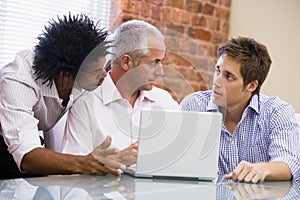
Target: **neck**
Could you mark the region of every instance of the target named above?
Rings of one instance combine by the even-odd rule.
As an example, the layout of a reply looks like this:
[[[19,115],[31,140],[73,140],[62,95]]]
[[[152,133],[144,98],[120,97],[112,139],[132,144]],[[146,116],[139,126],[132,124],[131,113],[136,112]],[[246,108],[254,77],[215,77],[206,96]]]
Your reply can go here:
[[[227,108],[223,110],[225,114],[225,116],[224,123],[229,132],[233,134],[236,127],[240,121],[243,113],[248,104],[249,103],[244,103],[243,105],[239,104],[231,106],[227,106]]]

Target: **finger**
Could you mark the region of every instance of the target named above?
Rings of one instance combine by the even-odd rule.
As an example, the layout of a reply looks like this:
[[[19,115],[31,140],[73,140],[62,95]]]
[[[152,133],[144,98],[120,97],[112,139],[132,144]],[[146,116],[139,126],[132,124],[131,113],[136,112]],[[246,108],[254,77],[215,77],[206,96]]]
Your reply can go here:
[[[136,142],[132,143],[132,145],[137,146],[138,146],[138,141],[134,141]]]
[[[136,153],[138,149],[138,143],[137,142],[133,144],[133,149]]]
[[[103,141],[101,145],[98,146],[102,149],[107,149],[111,144],[112,140],[111,136],[107,135],[109,136],[106,136],[105,140]]]
[[[119,169],[124,170],[126,169],[126,165],[122,163],[118,160],[114,159],[106,159],[104,163],[103,163],[106,167],[114,169]]]
[[[227,174],[223,177],[228,180],[228,179],[232,179],[232,173],[228,174]]]
[[[249,171],[246,170],[248,169],[243,168],[243,170],[239,173],[241,174],[236,174],[237,178],[237,180],[241,182],[244,181],[246,176],[248,175]]]
[[[252,179],[252,181],[251,179],[252,183],[258,183],[259,181],[263,181],[262,175],[261,177],[259,174],[255,174],[255,175]]]
[[[108,166],[102,166],[97,169],[101,172],[100,173],[99,175],[104,175],[109,174],[116,175],[120,175],[121,173],[119,170],[107,167]]]
[[[238,165],[233,171],[231,174],[232,174],[231,179],[235,181],[239,180],[238,179],[238,177],[242,170],[242,166],[240,165]]]
[[[124,155],[126,156],[122,157],[122,161],[126,166],[130,166],[131,165],[136,164],[137,159],[136,155]]]
[[[248,183],[252,181],[252,180],[255,175],[256,174],[252,171],[251,171],[245,176],[244,181]]]

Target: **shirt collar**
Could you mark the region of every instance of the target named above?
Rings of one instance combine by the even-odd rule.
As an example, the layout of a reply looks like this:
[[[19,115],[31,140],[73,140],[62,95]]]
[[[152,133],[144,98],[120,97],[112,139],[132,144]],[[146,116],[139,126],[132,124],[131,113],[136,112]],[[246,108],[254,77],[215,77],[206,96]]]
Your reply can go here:
[[[250,108],[252,108],[257,114],[259,111],[259,96],[260,95],[256,94],[254,95],[253,95],[248,106]],[[212,95],[208,103],[207,110],[208,111],[219,111],[219,109],[217,105],[213,103],[213,100]]]
[[[42,84],[42,80],[38,79],[37,82],[38,85],[41,90],[42,94],[42,96],[56,99],[57,102],[61,105],[63,101],[64,100],[60,98],[55,84],[54,81],[51,88],[45,84]],[[66,109],[70,108],[74,101],[76,101],[79,97],[87,92],[83,89],[78,90],[80,89],[73,88],[69,98],[70,98],[68,103],[66,107],[65,107]]]
[[[122,99],[122,97],[118,90],[113,82],[112,77],[111,79],[110,73],[108,73],[103,82],[101,86],[101,94],[103,98],[103,104],[105,105],[110,103],[114,101],[116,101]]]
[[[140,94],[138,98],[142,101],[142,100],[146,99],[150,101],[155,102],[156,101],[154,97],[152,96],[150,91],[147,91],[144,90],[140,91]]]
[[[209,102],[208,101],[207,111],[215,112],[219,111],[219,107],[215,104],[213,102],[213,98],[211,95]]]
[[[256,113],[259,113],[259,96],[260,95],[256,94],[254,95],[253,95],[251,99],[248,107],[253,109]]]
[[[123,99],[120,93],[114,83],[110,75],[110,73],[108,73],[108,74],[105,78],[101,86],[100,85],[103,98],[103,104],[105,105],[111,103],[111,102]],[[147,91],[141,90],[138,99],[139,101],[143,101],[145,99],[155,102],[155,98],[152,96],[150,91]]]
[[[60,99],[58,94],[56,86],[54,82],[54,80],[51,88],[48,86],[46,85],[48,84],[42,84],[42,80],[40,79],[38,79],[37,81],[37,85],[38,83],[40,90],[41,88],[42,95],[48,97],[59,99]]]

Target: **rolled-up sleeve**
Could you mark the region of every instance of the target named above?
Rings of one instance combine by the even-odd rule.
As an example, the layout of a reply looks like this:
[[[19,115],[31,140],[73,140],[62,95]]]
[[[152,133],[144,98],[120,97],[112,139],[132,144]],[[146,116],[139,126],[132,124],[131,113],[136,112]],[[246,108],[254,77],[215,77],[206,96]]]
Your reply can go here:
[[[33,110],[38,98],[37,94],[33,88],[22,82],[22,80],[15,80],[11,78],[3,78],[0,83],[0,111],[1,119],[0,117],[1,128],[0,132],[4,138],[5,141],[8,147],[8,150],[12,155],[19,168],[24,155],[35,148],[41,147],[38,131],[38,125],[39,121],[35,118]]]
[[[300,180],[300,165],[299,130],[299,126],[296,121],[293,108],[290,105],[286,104],[279,109],[271,115],[271,129],[272,131],[270,136],[271,142],[269,148],[269,154],[271,158],[270,162],[271,161],[279,161],[283,162],[288,165],[291,171],[292,177],[293,175],[293,180],[299,182]]]

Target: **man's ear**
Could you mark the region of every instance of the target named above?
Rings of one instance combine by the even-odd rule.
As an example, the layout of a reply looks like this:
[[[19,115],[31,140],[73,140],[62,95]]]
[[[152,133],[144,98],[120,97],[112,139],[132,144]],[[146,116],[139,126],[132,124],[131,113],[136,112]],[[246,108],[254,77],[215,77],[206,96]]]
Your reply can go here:
[[[253,92],[257,89],[258,85],[258,80],[254,80],[256,81],[253,81],[247,85],[247,90],[252,93]]]
[[[130,55],[126,54],[125,54],[121,56],[120,63],[123,69],[126,71],[132,68],[133,66],[133,60]]]

